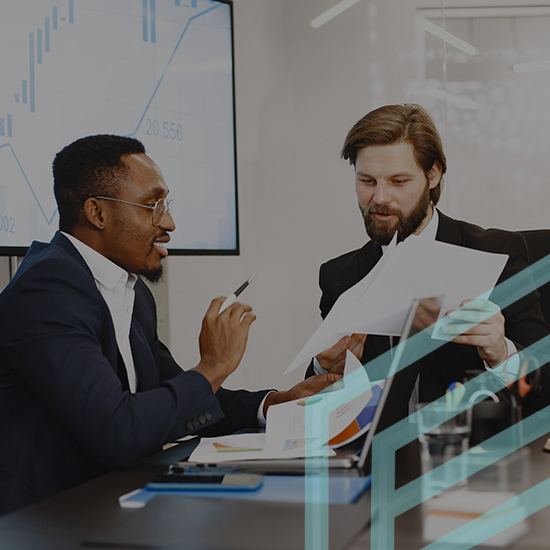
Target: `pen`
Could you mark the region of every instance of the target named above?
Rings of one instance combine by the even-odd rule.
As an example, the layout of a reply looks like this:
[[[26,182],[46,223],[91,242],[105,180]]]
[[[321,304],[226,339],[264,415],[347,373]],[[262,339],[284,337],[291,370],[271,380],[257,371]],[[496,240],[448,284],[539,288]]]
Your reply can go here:
[[[235,302],[237,298],[247,287],[250,284],[254,277],[251,277],[246,281],[234,292],[226,299],[219,310],[219,314],[220,314],[231,305]]]

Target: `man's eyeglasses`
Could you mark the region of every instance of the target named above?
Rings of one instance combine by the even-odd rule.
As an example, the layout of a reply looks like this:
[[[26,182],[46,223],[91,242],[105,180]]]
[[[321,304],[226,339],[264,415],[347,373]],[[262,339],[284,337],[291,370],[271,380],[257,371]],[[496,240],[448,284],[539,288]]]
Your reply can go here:
[[[136,203],[114,198],[103,196],[97,196],[96,199],[101,199],[114,201],[132,205],[138,206],[149,209],[153,211],[152,222],[155,227],[159,226],[164,220],[167,212],[171,212],[172,206],[173,201],[165,198],[158,199],[155,205],[147,205]]]

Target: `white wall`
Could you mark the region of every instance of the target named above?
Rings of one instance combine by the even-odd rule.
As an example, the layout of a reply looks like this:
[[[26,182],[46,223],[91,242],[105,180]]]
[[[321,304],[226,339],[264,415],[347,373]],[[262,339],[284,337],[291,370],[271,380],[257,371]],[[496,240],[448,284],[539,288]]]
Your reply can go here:
[[[339,159],[339,151],[346,132],[357,119],[378,105],[408,101],[424,103],[433,113],[447,139],[446,146],[450,169],[447,181],[451,193],[441,201],[445,212],[477,223],[514,229],[550,226],[546,212],[550,199],[547,156],[538,154],[528,159],[523,151],[490,150],[443,127],[442,105],[413,91],[421,73],[414,22],[415,7],[441,7],[441,0],[364,0],[317,31],[308,24],[317,15],[334,4],[337,0],[234,0],[241,256],[235,257],[173,257],[168,259],[170,348],[185,369],[198,363],[197,341],[202,316],[212,298],[231,291],[252,274],[256,279],[242,298],[253,306],[258,318],[252,329],[248,349],[240,368],[227,380],[226,387],[256,389],[267,387],[287,388],[303,377],[303,371],[283,377],[282,373],[319,323],[317,275],[320,262],[362,245],[366,239],[355,199],[352,169]],[[468,5],[511,5],[515,2],[471,1]],[[538,174],[538,179],[520,177],[527,167]],[[469,116],[474,121],[483,114],[483,108]],[[514,130],[503,126],[501,132]]]

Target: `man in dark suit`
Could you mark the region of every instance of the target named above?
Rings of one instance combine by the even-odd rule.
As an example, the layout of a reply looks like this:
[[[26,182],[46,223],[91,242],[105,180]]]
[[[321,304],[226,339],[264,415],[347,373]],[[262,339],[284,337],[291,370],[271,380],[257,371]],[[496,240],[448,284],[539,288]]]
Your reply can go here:
[[[165,246],[176,226],[170,212],[169,190],[157,165],[146,154],[141,141],[117,136],[99,135],[80,139],[59,152],[53,164],[54,188],[60,216],[60,230],[49,244],[35,242],[0,299],[0,515],[82,483],[111,469],[128,467],[141,458],[161,449],[163,444],[190,434],[222,434],[260,426],[270,405],[310,395],[338,379],[338,375],[317,378],[286,391],[231,391],[220,388],[224,380],[236,369],[245,350],[250,325],[256,319],[250,307],[237,302],[219,314],[224,297],[213,300],[204,318],[199,339],[201,360],[194,368],[183,372],[156,334],[156,306],[150,291],[137,274],[156,282],[162,274],[162,260],[169,254]]]
[[[419,105],[390,105],[372,111],[356,123],[347,135],[341,154],[355,168],[356,192],[367,232],[371,240],[361,248],[329,261],[321,266],[319,279],[322,292],[320,307],[323,318],[327,315],[339,296],[369,273],[382,256],[384,247],[389,244],[397,230],[399,242],[414,234],[426,238],[488,252],[508,254],[509,259],[498,283],[529,267],[528,254],[523,237],[516,233],[493,229],[486,230],[474,225],[447,217],[435,208],[441,194],[442,177],[446,170],[446,161],[440,137],[430,115]],[[442,396],[450,383],[464,378],[467,370],[489,369],[500,364],[513,354],[548,335],[548,329],[541,315],[537,292],[533,291],[501,311],[497,304],[487,300],[465,298],[459,310],[447,313],[456,323],[445,328],[454,339],[427,356],[416,366],[420,374],[417,401],[430,401]],[[391,342],[389,337],[354,334],[343,338],[332,348],[318,355],[308,368],[307,375],[324,372],[342,372],[346,349],[350,349],[365,364],[389,350]],[[539,381],[527,397],[532,408],[540,408],[550,402],[550,381],[546,366],[542,367]],[[428,305],[433,319],[440,312],[434,301]],[[480,315],[487,318],[478,323]]]

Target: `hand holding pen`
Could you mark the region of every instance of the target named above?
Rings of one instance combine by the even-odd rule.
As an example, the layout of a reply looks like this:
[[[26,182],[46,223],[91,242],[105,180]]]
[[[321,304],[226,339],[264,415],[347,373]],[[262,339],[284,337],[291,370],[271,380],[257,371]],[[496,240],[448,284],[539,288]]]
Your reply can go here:
[[[225,380],[238,366],[245,351],[250,327],[256,317],[249,305],[238,303],[234,304],[237,297],[250,283],[250,279],[228,298],[220,297],[213,300],[210,305],[203,320],[199,341],[199,349],[201,358],[199,364],[193,369],[203,375],[210,383],[215,394]],[[219,314],[232,304],[231,312],[224,315]]]
[[[218,314],[220,314],[224,311],[236,301],[238,296],[246,289],[253,279],[255,277],[251,277],[246,281],[235,291],[225,300],[221,307]]]

